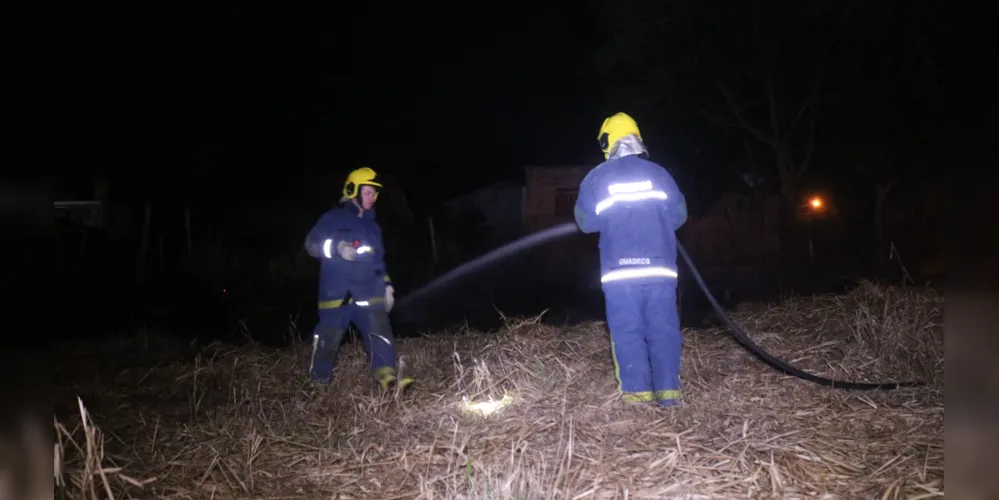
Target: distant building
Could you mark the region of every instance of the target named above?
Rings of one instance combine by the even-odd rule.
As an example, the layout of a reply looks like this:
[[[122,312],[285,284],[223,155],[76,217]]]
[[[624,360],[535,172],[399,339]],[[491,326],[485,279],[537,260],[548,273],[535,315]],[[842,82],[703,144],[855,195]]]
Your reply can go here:
[[[523,224],[528,232],[534,232],[565,223],[574,222],[574,208],[578,195],[579,185],[592,166],[564,165],[525,166],[525,199]],[[586,286],[599,283],[597,260],[597,234],[586,234],[581,233],[546,246],[545,252],[558,264],[546,264],[557,268],[562,267],[561,273],[569,272],[567,268],[578,274],[574,278],[560,277],[567,282],[577,279]]]
[[[578,193],[579,184],[592,167],[569,165],[559,166],[525,166],[525,200],[523,214],[523,223],[529,231],[534,231],[574,220],[573,212]]]
[[[524,167],[525,177],[523,186],[507,181],[484,187],[448,201],[444,205],[456,213],[464,208],[474,208],[484,216],[486,225],[492,230],[494,242],[505,241],[560,224],[574,221],[573,211],[578,194],[579,185],[591,167],[572,165],[543,165]],[[595,235],[580,235],[550,247],[558,256],[560,260],[569,260],[580,252],[584,258],[590,258],[596,250]]]

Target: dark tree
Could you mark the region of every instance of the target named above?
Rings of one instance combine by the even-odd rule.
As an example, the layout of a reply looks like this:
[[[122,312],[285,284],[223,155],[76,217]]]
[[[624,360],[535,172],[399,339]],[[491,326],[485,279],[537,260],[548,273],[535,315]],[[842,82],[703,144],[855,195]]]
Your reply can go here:
[[[932,51],[929,36],[922,32],[933,21],[928,2],[911,2],[903,6],[878,2],[808,0],[803,2],[745,2],[674,0],[655,2],[621,0],[601,3],[601,17],[607,37],[593,59],[614,90],[611,97],[618,106],[642,109],[651,114],[696,119],[715,128],[713,134],[730,136],[729,147],[743,149],[744,143],[731,130],[752,139],[752,157],[771,166],[766,177],[777,181],[768,186],[780,194],[781,259],[785,284],[792,285],[796,275],[798,231],[795,215],[803,201],[801,190],[805,178],[829,158],[828,152],[859,139],[848,130],[859,119],[867,130],[888,128],[902,118],[900,102],[926,92]],[[922,77],[917,87],[905,85],[905,81]],[[879,105],[879,99],[888,97],[892,106]]]

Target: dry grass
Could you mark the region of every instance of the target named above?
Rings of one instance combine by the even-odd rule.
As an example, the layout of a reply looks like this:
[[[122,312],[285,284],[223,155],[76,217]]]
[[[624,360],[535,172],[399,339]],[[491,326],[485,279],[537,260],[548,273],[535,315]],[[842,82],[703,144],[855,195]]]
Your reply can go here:
[[[399,341],[403,371],[419,378],[419,389],[407,395],[379,395],[367,377],[366,360],[358,344],[345,345],[333,387],[315,387],[307,381],[309,345],[278,352],[218,345],[197,349],[156,337],[140,337],[110,345],[67,345],[77,356],[78,366],[59,371],[60,431],[69,478],[58,494],[80,498],[476,498],[927,498],[943,496],[943,298],[928,290],[914,291],[865,285],[848,295],[793,300],[776,307],[748,307],[734,315],[754,339],[778,356],[822,375],[863,381],[926,379],[930,386],[883,392],[852,392],[829,389],[780,374],[764,366],[719,330],[686,330],[682,372],[686,404],[673,410],[618,402],[605,324],[597,322],[563,330],[528,321],[510,321],[504,331],[482,336],[470,332]]]

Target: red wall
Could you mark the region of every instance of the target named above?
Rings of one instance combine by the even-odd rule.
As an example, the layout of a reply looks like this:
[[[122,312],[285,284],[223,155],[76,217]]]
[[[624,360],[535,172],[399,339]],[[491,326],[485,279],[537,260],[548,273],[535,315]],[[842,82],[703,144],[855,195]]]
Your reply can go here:
[[[567,214],[558,214],[556,209],[559,192],[577,191],[580,183],[590,168],[579,166],[538,166],[526,168],[526,187],[524,213],[525,224],[529,230],[534,231],[573,220],[571,205]]]

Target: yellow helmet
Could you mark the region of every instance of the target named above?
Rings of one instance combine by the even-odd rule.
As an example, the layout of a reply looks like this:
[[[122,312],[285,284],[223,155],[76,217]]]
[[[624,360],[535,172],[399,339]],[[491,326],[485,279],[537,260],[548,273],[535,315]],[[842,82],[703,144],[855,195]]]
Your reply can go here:
[[[629,135],[635,135],[641,140],[641,133],[634,119],[625,113],[619,112],[607,118],[603,123],[598,134],[598,141],[606,159],[608,158],[613,147],[622,137]]]
[[[347,198],[354,198],[359,194],[361,185],[369,185],[380,189],[383,185],[375,181],[377,173],[372,169],[368,167],[362,167],[351,172],[348,176],[343,189],[343,195]],[[375,194],[375,199],[377,199],[377,190]]]

